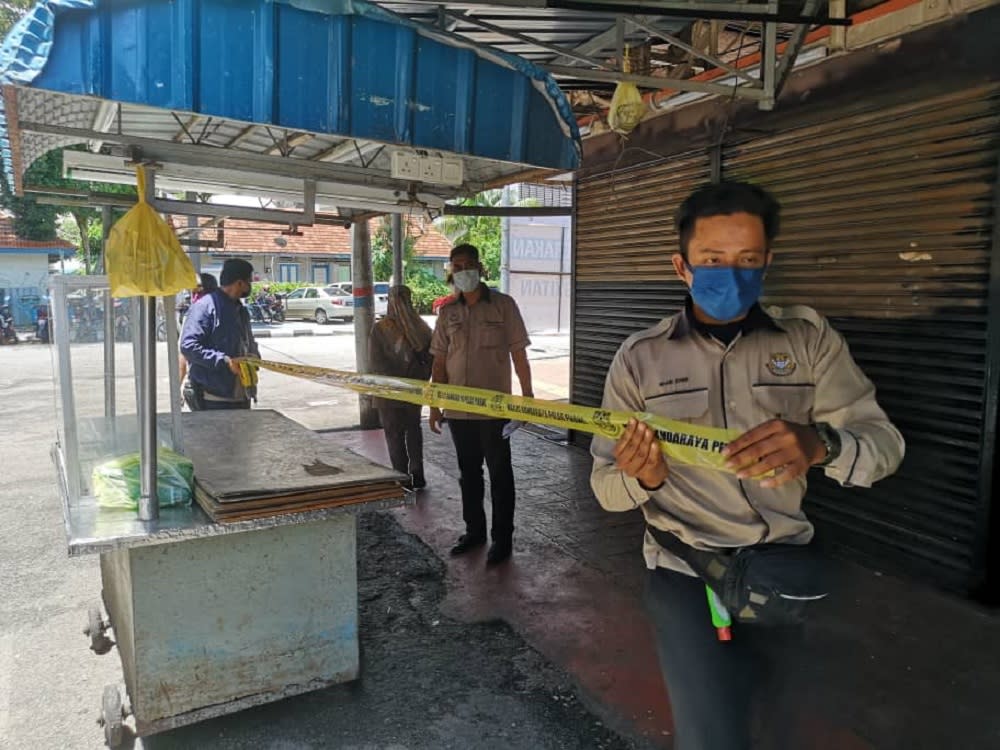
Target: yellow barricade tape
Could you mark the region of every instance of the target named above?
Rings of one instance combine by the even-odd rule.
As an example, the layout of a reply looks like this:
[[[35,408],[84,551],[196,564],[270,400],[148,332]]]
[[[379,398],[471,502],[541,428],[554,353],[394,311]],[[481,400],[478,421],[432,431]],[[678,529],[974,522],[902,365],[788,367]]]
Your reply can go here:
[[[325,384],[338,386],[368,395],[502,419],[518,420],[590,433],[614,440],[619,439],[630,419],[637,419],[649,425],[656,433],[665,456],[672,461],[726,471],[721,450],[741,434],[739,430],[705,427],[668,419],[644,412],[621,412],[511,395],[495,391],[386,376],[358,374],[348,371],[256,359],[240,360],[244,386],[256,381],[256,367]]]

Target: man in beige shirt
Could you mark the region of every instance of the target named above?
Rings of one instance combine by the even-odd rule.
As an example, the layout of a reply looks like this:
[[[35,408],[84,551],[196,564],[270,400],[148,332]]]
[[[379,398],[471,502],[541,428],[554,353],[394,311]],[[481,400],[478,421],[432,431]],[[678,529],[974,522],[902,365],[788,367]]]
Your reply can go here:
[[[807,471],[814,465],[845,486],[867,487],[895,471],[904,455],[904,441],[875,400],[875,388],[854,362],[842,337],[813,309],[803,306],[761,308],[757,301],[771,256],[770,245],[778,231],[779,205],[765,190],[743,183],[723,183],[698,190],[682,205],[677,218],[681,252],[671,258],[676,273],[691,289],[685,310],[627,339],[618,352],[607,375],[603,407],[612,410],[644,412],[699,425],[737,429],[744,433],[724,450],[736,474],[683,465],[667,465],[651,428],[634,420],[617,443],[598,437],[593,442],[592,487],[601,505],[612,512],[641,508],[648,525],[700,550],[730,550],[764,543],[809,544],[814,529],[802,510]],[[643,549],[648,569],[647,606],[656,631],[662,670],[669,690],[676,727],[676,750],[739,750],[750,747],[750,700],[761,682],[758,668],[771,640],[783,637],[782,631],[755,625],[734,625],[732,642],[719,642],[709,616],[704,584],[682,559],[666,551],[647,530]]]
[[[440,309],[431,344],[433,359],[432,382],[488,389],[510,394],[512,361],[524,396],[532,397],[531,374],[526,351],[530,341],[516,302],[509,296],[488,288],[481,280],[483,272],[477,247],[464,243],[451,251],[451,270],[458,297]],[[461,474],[460,485],[466,530],[450,553],[459,555],[485,544],[487,537],[484,497],[483,463],[485,459],[490,475],[492,509],[492,543],[487,556],[487,565],[496,565],[508,559],[512,552],[515,491],[509,439],[505,432],[508,420],[484,418],[478,415],[449,410],[444,416],[439,409],[431,408],[429,422],[431,430],[438,434],[445,416],[455,445]]]

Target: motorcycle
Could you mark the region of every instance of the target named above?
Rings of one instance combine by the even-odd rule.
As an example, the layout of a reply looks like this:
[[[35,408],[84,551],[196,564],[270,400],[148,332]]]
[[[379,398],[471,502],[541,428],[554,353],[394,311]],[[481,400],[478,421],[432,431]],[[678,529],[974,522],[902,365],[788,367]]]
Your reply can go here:
[[[268,309],[270,317],[274,322],[282,322],[285,320],[284,305],[280,295],[273,295],[268,304]]]
[[[46,344],[50,343],[50,338],[48,316],[48,311],[46,307],[42,307],[37,310],[37,314],[35,326],[35,340]]]
[[[5,307],[0,310],[0,344],[6,345],[20,343],[14,326],[13,318],[10,314],[8,308]]]

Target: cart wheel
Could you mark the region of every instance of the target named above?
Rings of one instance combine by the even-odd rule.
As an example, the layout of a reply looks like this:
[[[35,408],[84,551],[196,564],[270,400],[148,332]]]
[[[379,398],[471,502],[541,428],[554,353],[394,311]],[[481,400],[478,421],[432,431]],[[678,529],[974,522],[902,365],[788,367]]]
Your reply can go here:
[[[108,747],[113,748],[120,747],[123,741],[124,729],[124,715],[120,693],[116,686],[108,685],[104,688],[102,703],[102,716],[99,723],[103,726],[105,741]]]
[[[108,653],[114,644],[105,634],[109,626],[102,618],[100,608],[93,607],[88,610],[88,622],[87,626],[84,630],[84,634],[89,636],[91,641],[90,649],[100,656],[101,655]]]

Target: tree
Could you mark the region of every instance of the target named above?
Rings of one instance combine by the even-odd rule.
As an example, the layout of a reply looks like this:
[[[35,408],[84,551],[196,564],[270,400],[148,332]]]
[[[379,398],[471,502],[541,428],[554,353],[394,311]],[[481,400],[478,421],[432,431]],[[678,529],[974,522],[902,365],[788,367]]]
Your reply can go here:
[[[371,244],[374,281],[387,280],[392,276],[393,264],[392,222],[390,216],[384,215],[378,219],[376,227],[371,237]],[[410,266],[415,250],[416,238],[409,235],[407,222],[404,217],[403,224],[404,234],[403,257],[404,278],[408,278],[410,273]],[[399,279],[393,279],[393,283],[400,283]]]
[[[500,276],[500,270],[502,247],[502,221],[501,217],[477,216],[461,216],[449,215],[439,218],[435,223],[436,228],[453,244],[468,243],[478,248],[480,252],[480,260],[489,279],[498,280]],[[496,207],[502,205],[503,190],[497,189],[482,192],[470,198],[464,199],[457,204],[463,206]],[[513,204],[521,207],[538,205],[536,199],[526,199]]]
[[[102,234],[101,210],[95,208],[74,206],[62,212],[59,207],[39,204],[31,194],[23,197],[14,196],[5,183],[0,203],[13,213],[13,226],[17,235],[26,239],[45,241],[54,239],[57,235],[76,245],[86,273],[90,273],[96,266],[100,253],[100,241]],[[25,173],[23,180],[24,184],[71,189],[83,191],[95,191],[135,197],[136,193],[134,186],[87,182],[62,178],[62,148],[47,153],[34,162]],[[75,230],[68,227],[66,221],[56,222],[59,213],[66,213],[75,225]]]
[[[35,0],[0,0],[0,35],[5,37],[16,22],[30,9],[35,5]]]

